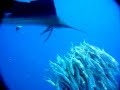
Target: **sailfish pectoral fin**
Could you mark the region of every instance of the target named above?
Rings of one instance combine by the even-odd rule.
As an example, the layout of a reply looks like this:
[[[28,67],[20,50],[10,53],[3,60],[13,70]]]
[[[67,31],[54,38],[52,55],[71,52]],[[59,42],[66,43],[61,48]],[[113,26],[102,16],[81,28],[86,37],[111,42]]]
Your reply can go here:
[[[50,31],[53,26],[51,25],[47,27],[40,35],[42,35]]]
[[[51,27],[50,30],[50,32],[46,39],[43,41],[46,42],[48,40],[52,33],[53,29],[53,27]]]
[[[53,25],[51,25],[47,27],[48,28],[44,30],[40,35],[42,35],[48,32],[50,32],[46,39],[43,41],[46,42],[48,40],[53,30]]]

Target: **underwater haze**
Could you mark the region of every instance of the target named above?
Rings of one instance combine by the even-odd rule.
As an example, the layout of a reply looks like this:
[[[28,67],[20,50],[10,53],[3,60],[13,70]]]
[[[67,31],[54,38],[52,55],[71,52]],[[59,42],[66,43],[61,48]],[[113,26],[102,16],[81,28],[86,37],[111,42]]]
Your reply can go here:
[[[49,69],[50,68],[49,63],[50,60],[55,61],[58,53],[61,56],[67,53],[72,45],[71,43],[73,43],[73,45],[77,45],[84,41],[84,40],[88,43],[92,45],[96,46],[104,50],[115,58],[118,63],[120,63],[120,5],[116,4],[114,0],[54,0],[55,8],[56,6],[58,16],[66,23],[81,30],[85,32],[86,33],[69,28],[54,28],[53,32],[50,37],[45,43],[44,41],[49,33],[42,35],[39,34],[45,30],[47,26],[39,24],[34,23],[30,24],[18,24],[22,27],[19,28],[21,29],[16,32],[16,23],[2,23],[0,26],[0,72],[2,75],[5,83],[7,87],[11,90],[56,90],[56,88],[51,85],[46,81],[46,77],[50,76],[48,68]],[[119,76],[116,80],[118,81],[120,86],[120,81]],[[46,4],[48,0],[46,0]]]

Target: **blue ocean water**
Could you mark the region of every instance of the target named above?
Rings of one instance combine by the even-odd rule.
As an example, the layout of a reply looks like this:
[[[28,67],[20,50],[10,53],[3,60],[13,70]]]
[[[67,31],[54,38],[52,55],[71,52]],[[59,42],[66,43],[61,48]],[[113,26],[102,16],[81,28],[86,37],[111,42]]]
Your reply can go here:
[[[16,25],[17,24],[2,24],[0,27],[0,69],[6,84],[10,89],[11,90],[55,90],[55,88],[51,86],[48,82],[45,81],[47,75],[48,77],[49,75],[48,71],[49,65],[49,60],[56,60],[56,58],[57,54],[62,55],[61,56],[65,54],[69,51],[71,46],[72,41],[73,45],[77,45],[85,40],[86,42],[96,46],[100,48],[102,48],[108,53],[111,55],[120,63],[120,54],[119,56],[120,50],[120,35],[119,37],[120,29],[120,7],[112,0],[89,0],[85,1],[81,0],[79,4],[81,6],[76,9],[73,5],[73,8],[69,10],[74,14],[72,15],[70,14],[66,15],[67,13],[62,18],[66,17],[75,16],[75,18],[64,18],[69,21],[69,19],[72,20],[71,24],[76,24],[82,27],[78,27],[87,33],[82,33],[82,32],[71,29],[59,28],[61,29],[55,29],[50,38],[47,42],[43,42],[47,35],[40,36],[40,34],[46,27],[47,26],[37,25],[36,24],[30,25],[22,25],[23,27],[17,32],[15,31]],[[66,0],[65,4],[66,3],[70,4],[73,2],[67,2],[69,0]],[[76,14],[75,13],[75,12],[81,12]],[[60,10],[63,11],[63,9]],[[118,80],[119,82],[119,77]]]

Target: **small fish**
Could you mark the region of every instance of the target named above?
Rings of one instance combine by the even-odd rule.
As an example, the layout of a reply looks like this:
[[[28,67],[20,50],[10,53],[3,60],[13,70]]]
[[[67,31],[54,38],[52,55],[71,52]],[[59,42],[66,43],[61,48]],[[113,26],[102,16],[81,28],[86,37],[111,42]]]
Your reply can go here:
[[[16,31],[20,30],[23,26],[19,25],[16,26]]]

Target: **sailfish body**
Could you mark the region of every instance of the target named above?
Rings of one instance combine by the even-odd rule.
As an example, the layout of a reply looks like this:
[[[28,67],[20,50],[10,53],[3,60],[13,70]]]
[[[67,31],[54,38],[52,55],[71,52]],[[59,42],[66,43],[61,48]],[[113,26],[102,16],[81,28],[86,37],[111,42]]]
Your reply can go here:
[[[56,16],[52,17],[51,18],[51,19],[49,23],[48,22],[48,26],[41,34],[41,35],[46,33],[49,32],[50,32],[46,39],[44,40],[47,41],[48,40],[54,28],[69,28],[83,32],[85,31],[83,31],[68,25],[63,22]]]
[[[53,2],[51,2],[53,5],[50,4],[49,9],[47,7],[47,9],[45,8],[48,4],[45,6],[46,5],[40,6],[42,5],[40,1],[39,3],[36,1],[28,3],[22,2],[13,2],[16,3],[12,5],[14,6],[8,11],[11,11],[11,14],[6,14],[9,16],[4,16],[3,21],[2,19],[3,23],[7,23],[11,24],[14,23],[18,25],[33,24],[44,25],[48,27],[44,30],[43,31],[40,35],[42,35],[48,32],[49,32],[49,33],[46,39],[44,40],[46,41],[48,40],[54,29],[55,28],[69,28],[81,31],[81,30],[74,28],[66,24],[61,20],[60,19],[57,15]],[[16,26],[16,31],[21,30],[19,29],[23,26]]]

